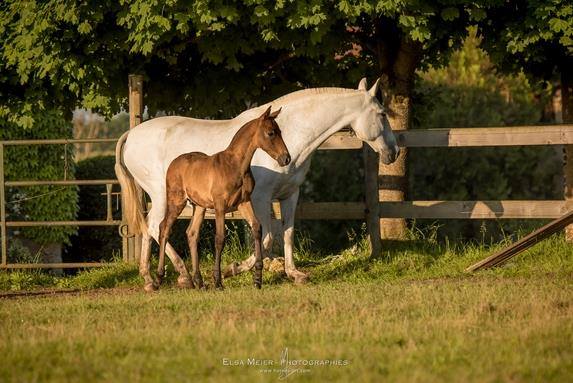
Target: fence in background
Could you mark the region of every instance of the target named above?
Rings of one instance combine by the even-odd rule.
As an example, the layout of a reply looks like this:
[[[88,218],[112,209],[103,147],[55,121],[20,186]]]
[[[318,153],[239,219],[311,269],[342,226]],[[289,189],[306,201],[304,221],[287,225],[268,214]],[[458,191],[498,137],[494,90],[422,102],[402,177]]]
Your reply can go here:
[[[8,241],[8,228],[26,227],[57,226],[121,226],[121,221],[112,219],[112,187],[119,182],[114,179],[88,180],[63,180],[19,181],[6,181],[4,171],[4,151],[7,146],[46,145],[61,145],[95,143],[116,142],[118,139],[101,139],[56,139],[32,140],[0,141],[0,219],[1,241],[1,256],[0,269],[48,268],[64,268],[95,267],[107,264],[99,262],[79,263],[42,263],[26,264],[8,263],[7,245]],[[38,186],[41,185],[58,185],[62,186],[85,185],[106,185],[106,220],[76,221],[8,221],[6,215],[6,187],[19,187]],[[124,235],[123,253],[126,254],[127,243]]]

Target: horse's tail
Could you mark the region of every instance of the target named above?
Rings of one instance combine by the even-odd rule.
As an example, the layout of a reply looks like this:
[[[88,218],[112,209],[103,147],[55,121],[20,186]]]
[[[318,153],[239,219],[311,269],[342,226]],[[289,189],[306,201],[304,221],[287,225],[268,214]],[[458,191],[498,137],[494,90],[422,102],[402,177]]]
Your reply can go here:
[[[116,154],[115,172],[121,187],[122,204],[124,211],[124,216],[126,219],[131,233],[136,235],[138,234],[147,233],[147,225],[145,221],[142,203],[142,198],[139,198],[139,195],[135,181],[133,177],[123,163],[122,159],[123,155],[123,146],[128,136],[129,131],[123,134],[119,139],[116,145],[115,156]]]

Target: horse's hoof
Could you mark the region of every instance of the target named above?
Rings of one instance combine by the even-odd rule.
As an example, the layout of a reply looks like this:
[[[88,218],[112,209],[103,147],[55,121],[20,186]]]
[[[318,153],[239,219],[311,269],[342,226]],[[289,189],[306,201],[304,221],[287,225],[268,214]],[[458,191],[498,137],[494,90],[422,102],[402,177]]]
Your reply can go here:
[[[263,268],[265,271],[269,271],[270,268],[273,260],[267,257],[266,256],[263,260]]]
[[[309,278],[308,275],[297,270],[293,271],[295,272],[288,273],[288,276],[292,279],[293,279],[295,284],[303,284],[307,283]]]
[[[149,283],[145,283],[144,287],[144,291],[148,292],[148,293],[156,291],[159,287],[155,283],[151,282],[147,282]]]
[[[255,288],[260,289],[262,288],[262,283],[258,282],[256,282],[254,283],[255,287]]]
[[[224,269],[223,274],[223,278],[229,278],[239,274],[239,263],[237,262],[233,262]]]
[[[195,287],[191,278],[187,277],[188,276],[178,277],[177,283],[178,287],[184,289],[191,289]]]
[[[277,257],[270,262],[268,269],[270,272],[279,274],[283,274],[285,269],[284,262],[284,258],[280,257]]]
[[[215,289],[221,291],[225,290],[224,289],[224,287],[222,283],[215,283]]]

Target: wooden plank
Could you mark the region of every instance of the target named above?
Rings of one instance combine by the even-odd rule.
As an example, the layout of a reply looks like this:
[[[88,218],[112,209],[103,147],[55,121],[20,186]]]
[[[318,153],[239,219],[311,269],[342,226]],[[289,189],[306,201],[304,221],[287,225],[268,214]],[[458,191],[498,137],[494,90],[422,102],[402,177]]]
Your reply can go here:
[[[393,218],[397,217],[406,218],[451,219],[503,219],[524,218],[531,219],[556,218],[561,216],[571,208],[573,204],[564,200],[544,201],[529,201],[522,200],[518,201],[420,201],[380,202],[380,216]]]
[[[573,144],[573,125],[568,123],[563,125],[528,126],[510,127],[459,128],[439,129],[423,129],[394,132],[400,146],[411,147],[466,147],[499,146],[542,145],[554,145]]]
[[[58,269],[63,268],[87,268],[96,267],[111,266],[115,263],[91,262],[87,262],[85,263],[32,263],[12,264],[0,265],[0,269],[36,269],[43,268],[41,269],[56,268]]]
[[[546,238],[564,229],[568,225],[573,224],[573,211],[570,212],[531,233],[515,243],[474,264],[468,267],[466,271],[471,272],[499,265],[522,252]]]
[[[110,220],[112,221],[104,220],[94,220],[92,221],[7,221],[6,224],[7,227],[23,227],[58,226],[119,226],[122,222],[118,220]]]
[[[295,218],[298,219],[316,220],[323,219],[339,220],[352,219],[365,219],[365,204],[362,202],[308,202],[306,203],[300,203],[297,207]],[[190,219],[193,214],[193,207],[187,206],[178,218],[183,219]],[[281,219],[280,212],[280,206],[279,202],[273,202],[273,217],[276,219]],[[242,219],[242,216],[236,211],[231,213],[227,213],[225,219]],[[214,219],[214,211],[208,208],[205,219]]]
[[[573,203],[562,200],[535,201],[523,200],[505,201],[410,201],[380,202],[380,217],[397,218],[459,219],[549,219],[558,217],[573,207]],[[367,207],[364,202],[304,202],[297,205],[296,219],[334,219],[338,220],[351,219],[361,220],[366,218]],[[192,208],[188,206],[183,211],[179,218],[184,219],[190,219],[193,214]],[[281,219],[279,202],[273,202],[273,215],[275,219]],[[238,212],[226,213],[226,219],[243,219]],[[208,210],[206,214],[206,219],[214,219],[214,211]]]
[[[379,211],[379,200],[378,196],[379,190],[378,180],[379,164],[379,155],[371,148],[367,144],[363,144],[364,177],[365,183],[365,212],[371,256],[376,256],[380,254],[381,250],[381,243]]]

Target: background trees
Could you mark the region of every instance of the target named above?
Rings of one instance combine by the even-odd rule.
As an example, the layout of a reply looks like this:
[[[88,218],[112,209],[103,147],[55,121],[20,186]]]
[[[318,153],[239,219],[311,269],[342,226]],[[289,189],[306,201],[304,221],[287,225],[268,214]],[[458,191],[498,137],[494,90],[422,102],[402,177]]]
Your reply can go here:
[[[362,76],[381,77],[383,82],[383,100],[389,108],[392,127],[404,130],[412,125],[445,126],[455,122],[480,125],[537,121],[537,107],[543,92],[530,87],[521,77],[508,77],[500,82],[497,72],[481,66],[485,60],[476,50],[463,53],[478,56],[461,58],[445,73],[434,69],[416,78],[428,68],[439,68],[463,42],[471,25],[478,25],[477,33],[496,65],[508,72],[524,70],[543,79],[571,67],[571,5],[564,1],[427,1],[407,2],[368,0],[304,0],[282,1],[251,0],[238,2],[213,0],[61,1],[25,2],[6,0],[0,6],[0,118],[10,124],[10,129],[34,132],[38,117],[47,111],[54,111],[69,120],[74,107],[90,108],[109,117],[126,108],[127,73],[142,73],[145,79],[145,98],[150,116],[159,110],[169,113],[217,118],[229,117],[256,103],[262,103],[293,90],[313,86],[355,86]],[[402,199],[407,192],[406,153],[396,164],[382,169],[383,199]],[[383,237],[403,238],[406,226],[403,220],[383,221]],[[415,182],[424,177],[415,161],[428,161],[428,156],[416,154],[413,165]],[[337,162],[326,159],[330,163],[323,166],[317,162],[312,166],[317,177]],[[511,103],[495,88],[500,84],[511,90]],[[313,185],[305,185],[306,197],[312,198]],[[360,159],[350,159],[353,169],[360,168]],[[344,188],[356,198],[361,198],[350,188]],[[564,87],[564,97],[568,97],[570,87]],[[460,86],[465,81],[470,81],[471,87]]]

